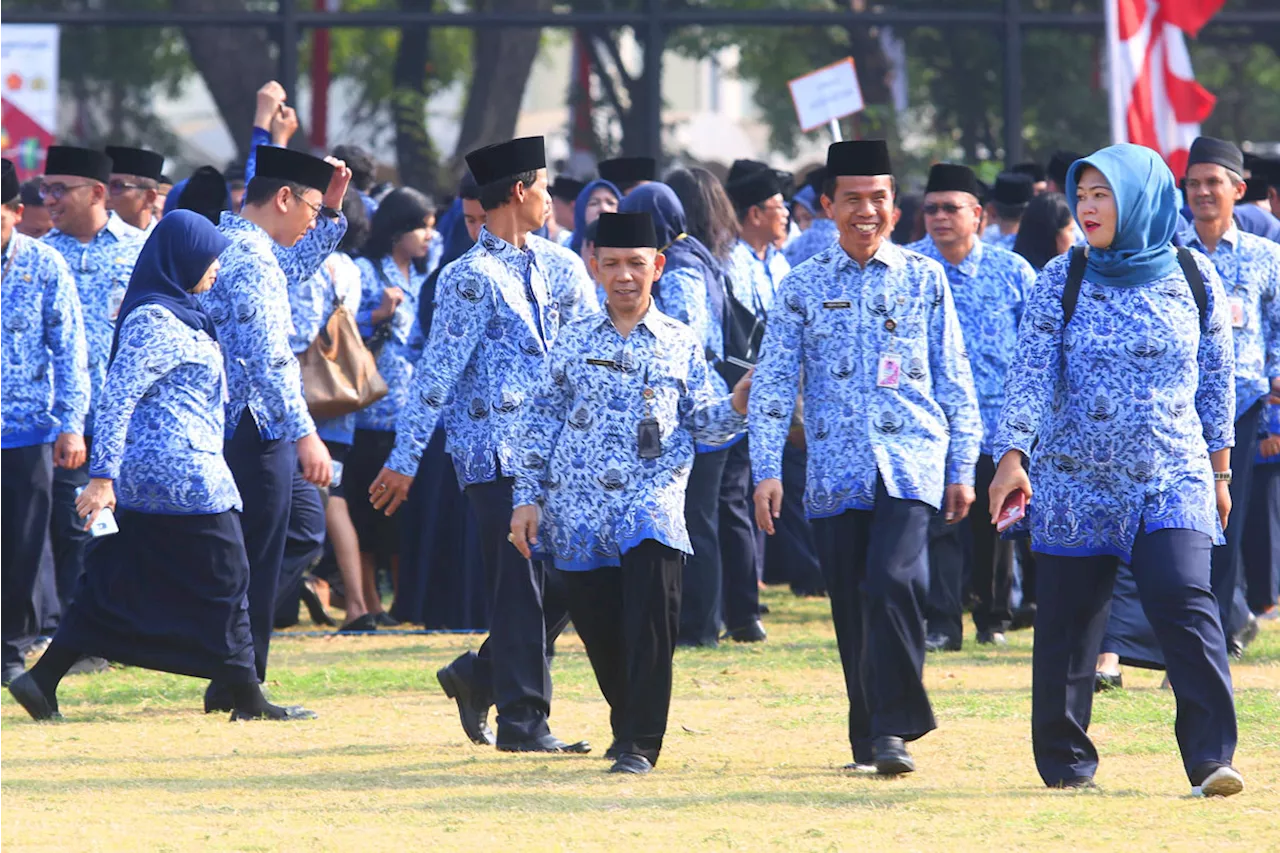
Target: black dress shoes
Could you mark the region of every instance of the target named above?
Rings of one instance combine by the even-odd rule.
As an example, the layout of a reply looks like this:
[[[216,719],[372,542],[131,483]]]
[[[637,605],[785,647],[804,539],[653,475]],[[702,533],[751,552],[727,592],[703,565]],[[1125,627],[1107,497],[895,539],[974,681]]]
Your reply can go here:
[[[637,754],[626,753],[619,756],[608,772],[610,773],[640,775],[648,774],[653,770],[653,764],[645,757]]]
[[[996,631],[979,631],[976,636],[976,640],[979,645],[984,645],[1007,646],[1007,640],[1004,633]]]
[[[234,697],[229,689],[211,681],[206,690],[204,697],[204,710],[206,714],[218,712],[225,712],[234,710]]]
[[[1113,674],[1100,671],[1095,672],[1094,692],[1099,693],[1111,690],[1123,689],[1122,673],[1117,673]]]
[[[1084,790],[1095,789],[1098,787],[1091,777],[1080,776],[1064,780],[1056,784],[1048,787],[1059,789],[1067,789]]]
[[[1014,611],[1010,630],[1021,630],[1033,627],[1037,608],[1035,603],[1020,607]]]
[[[470,683],[455,671],[451,665],[437,670],[437,679],[447,697],[456,701],[462,728],[470,740],[477,745],[493,746],[496,741],[495,737],[487,722],[489,710],[488,706],[480,707],[473,695]]]
[[[590,752],[589,742],[583,741],[569,744],[550,734],[546,734],[535,738],[509,743],[496,743],[497,751],[511,752],[585,754]]]
[[[62,718],[57,707],[56,700],[46,695],[30,674],[22,672],[7,685],[11,694],[17,700],[33,719],[40,721]]]
[[[617,760],[621,754],[618,743],[615,739],[605,752],[603,757],[608,760]]]
[[[397,627],[401,625],[401,622],[391,617],[386,611],[376,614],[375,618],[379,627]]]
[[[337,633],[357,633],[374,632],[378,629],[378,624],[375,617],[372,614],[366,613],[361,616],[351,620],[339,627]]]
[[[760,619],[754,619],[748,625],[730,630],[726,633],[725,638],[742,643],[764,642],[767,638],[767,633]]]
[[[308,610],[308,614],[313,624],[319,626],[333,626],[337,624],[326,612],[322,602],[316,590],[314,580],[308,577],[300,587],[300,598]]]
[[[894,736],[881,736],[874,739],[872,745],[873,761],[879,775],[890,776],[900,775],[915,771],[915,764],[907,750],[902,738]]]
[[[927,652],[956,651],[960,651],[962,647],[962,641],[948,636],[944,634],[931,634],[926,637],[925,646]]]

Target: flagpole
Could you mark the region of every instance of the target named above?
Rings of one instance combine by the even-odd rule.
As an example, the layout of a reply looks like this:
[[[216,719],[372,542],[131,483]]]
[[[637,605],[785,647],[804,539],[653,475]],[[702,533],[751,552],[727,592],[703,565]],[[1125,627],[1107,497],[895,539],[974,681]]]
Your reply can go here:
[[[1127,58],[1122,56],[1123,47],[1120,40],[1118,12],[1117,4],[1129,0],[1105,0],[1106,39],[1107,43],[1108,89],[1109,113],[1111,138],[1113,145],[1128,141],[1124,103],[1123,82],[1125,74],[1121,73]]]

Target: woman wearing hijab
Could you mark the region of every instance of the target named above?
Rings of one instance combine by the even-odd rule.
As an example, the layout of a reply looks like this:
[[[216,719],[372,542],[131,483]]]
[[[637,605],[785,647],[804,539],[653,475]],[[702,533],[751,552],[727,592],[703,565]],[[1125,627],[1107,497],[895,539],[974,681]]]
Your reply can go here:
[[[1038,271],[1054,258],[1067,252],[1075,241],[1075,225],[1071,207],[1063,194],[1046,192],[1033,197],[1028,204],[1013,246],[1013,251],[1023,257]]]
[[[140,253],[119,313],[106,383],[96,413],[89,483],[76,504],[88,530],[104,509],[115,508],[119,532],[94,539],[86,555],[86,570],[50,647],[32,669],[9,688],[34,719],[59,717],[56,692],[60,679],[82,655],[99,655],[120,663],[227,683],[235,694],[231,720],[310,718],[312,712],[268,704],[258,685],[247,606],[249,567],[239,521],[242,500],[223,456],[225,376],[214,324],[193,295],[211,289],[218,273],[218,255],[230,244],[206,218],[189,211],[175,211],[162,219]]]
[[[1111,146],[1071,165],[1066,192],[1089,243],[1070,289],[1068,256],[1054,259],[1042,271],[1024,315],[995,443],[999,467],[990,489],[991,507],[999,508],[1018,490],[1031,502],[1028,514],[1037,567],[1036,641],[1033,656],[1032,747],[1041,777],[1049,787],[1092,787],[1099,756],[1087,734],[1093,695],[1093,666],[1101,645],[1118,564],[1129,562],[1143,606],[1166,658],[1177,704],[1176,736],[1193,794],[1226,796],[1243,790],[1243,779],[1231,766],[1237,735],[1226,642],[1210,584],[1210,548],[1221,541],[1230,508],[1228,459],[1234,439],[1233,348],[1228,300],[1213,265],[1196,253],[1180,256],[1171,245],[1178,222],[1178,195],[1172,174],[1156,152],[1128,144]]]
[[[577,197],[574,207],[574,224],[573,235],[568,248],[581,257],[586,225],[595,221],[602,212],[616,212],[623,194],[615,185],[605,180],[595,180],[587,184]]]

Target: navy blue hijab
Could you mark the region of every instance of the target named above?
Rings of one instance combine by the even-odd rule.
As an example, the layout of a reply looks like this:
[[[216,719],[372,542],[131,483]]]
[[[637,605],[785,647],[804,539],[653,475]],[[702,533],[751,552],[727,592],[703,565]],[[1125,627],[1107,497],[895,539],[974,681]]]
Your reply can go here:
[[[153,304],[162,306],[191,328],[203,331],[215,339],[217,335],[213,321],[190,292],[201,280],[214,260],[231,244],[205,216],[186,210],[175,210],[162,218],[146,242],[137,259],[116,322],[111,354],[113,360],[119,344],[119,333],[129,313],[142,305]]]
[[[623,195],[619,189],[609,181],[598,179],[587,184],[575,200],[574,213],[574,228],[569,247],[575,254],[580,255],[586,228],[586,209],[592,194],[599,189],[607,189],[621,202]]]
[[[653,219],[657,238],[666,259],[665,272],[689,268],[698,273],[706,283],[708,303],[713,320],[718,325],[723,322],[724,298],[723,281],[720,274],[721,266],[709,250],[700,240],[686,233],[686,215],[680,199],[668,185],[656,181],[634,188],[621,202],[619,211],[625,213],[649,213]],[[660,278],[655,284],[655,290],[660,283]]]
[[[445,240],[444,248],[438,265],[424,283],[419,294],[418,309],[419,327],[424,337],[429,337],[435,306],[435,292],[437,280],[445,267],[465,254],[474,244],[467,229],[465,219],[461,211],[461,201],[455,201],[456,211],[451,207],[449,212],[454,213],[447,230],[441,230]]]

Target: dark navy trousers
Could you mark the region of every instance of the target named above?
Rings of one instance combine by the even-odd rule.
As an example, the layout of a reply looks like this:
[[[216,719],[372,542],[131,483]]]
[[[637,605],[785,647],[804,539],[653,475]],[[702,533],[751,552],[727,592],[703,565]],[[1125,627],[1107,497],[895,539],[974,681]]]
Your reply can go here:
[[[468,652],[454,662],[455,669],[470,682],[479,703],[497,705],[497,742],[506,745],[548,734],[552,690],[548,652],[570,619],[562,579],[543,562],[525,559],[508,540],[513,509],[513,479],[505,478],[469,486],[464,491],[473,508],[479,529],[481,551],[491,603],[490,633],[477,653]]]
[[[1227,544],[1213,549],[1212,560],[1212,590],[1219,607],[1221,624],[1229,637],[1238,634],[1245,628],[1249,609],[1243,605],[1243,595],[1237,591],[1243,587],[1243,535],[1252,492],[1252,477],[1258,442],[1257,434],[1263,403],[1261,399],[1247,410],[1235,423],[1236,444],[1231,450],[1230,460],[1233,477],[1230,487],[1232,511],[1225,534]]]
[[[48,573],[52,559],[49,530],[52,505],[53,464],[51,443],[0,450],[0,567],[0,633],[3,639],[3,666],[23,665],[25,651],[39,633],[41,626],[35,603],[36,583],[42,572]]]
[[[291,489],[291,503],[286,533],[286,542],[275,601],[273,624],[277,627],[286,627],[297,624],[301,592],[305,574],[323,555],[326,536],[326,516],[319,489],[304,479],[299,468],[295,466]]]
[[[723,621],[726,629],[733,630],[746,627],[759,618],[760,556],[753,519],[753,489],[748,439],[744,437],[728,449],[719,489],[718,528],[719,558],[722,574]]]
[[[1148,534],[1140,531],[1134,543],[1131,566],[1141,603],[1162,650],[1177,706],[1175,733],[1188,778],[1204,762],[1232,762],[1237,731],[1225,637],[1220,622],[1219,608],[1210,587],[1211,540],[1200,532],[1168,528]],[[1119,559],[1109,556],[1066,557],[1037,553],[1037,608],[1033,657],[1032,738],[1037,769],[1046,785],[1057,786],[1078,777],[1094,777],[1099,756],[1087,733],[1091,717],[1096,659],[1106,631]]]
[[[764,574],[766,583],[787,582],[796,594],[811,594],[824,592],[825,585],[813,531],[804,509],[807,457],[807,451],[789,441],[784,446],[782,461],[783,498],[780,517],[775,521],[775,536],[767,537],[764,552]]]
[[[1264,465],[1256,465],[1253,472],[1253,487],[1248,517],[1244,518],[1244,559],[1248,604],[1252,612],[1260,614],[1276,604],[1280,593],[1280,464],[1272,463]]]
[[[720,494],[722,481],[730,449],[695,454],[686,491],[685,518],[693,553],[685,562],[682,580],[682,597],[678,643],[682,645],[714,646],[718,643],[723,583],[720,525]]]
[[[92,537],[83,527],[83,522],[76,509],[77,491],[89,484],[88,461],[78,469],[55,468],[53,472],[52,489],[53,504],[49,530],[51,539],[54,578],[60,607],[65,610],[70,601],[84,568],[85,551]],[[91,453],[91,438],[85,436],[86,448]]]
[[[848,510],[837,516],[812,520],[826,580],[849,701],[849,736],[855,762],[872,763],[871,742],[877,736],[897,736],[911,742],[937,727],[922,680],[925,651],[924,603],[928,581],[927,532],[934,510],[924,503],[891,498],[878,480],[873,511]]]
[[[297,469],[297,457],[294,442],[282,439],[263,440],[251,414],[246,407],[232,437],[225,444],[224,455],[240,492],[244,507],[240,519],[250,570],[248,597],[250,623],[259,680],[265,681],[277,590],[285,551],[292,501],[294,475]]]

